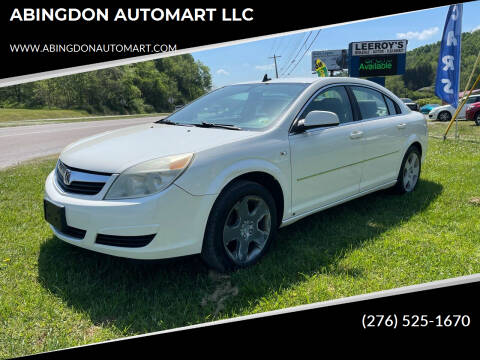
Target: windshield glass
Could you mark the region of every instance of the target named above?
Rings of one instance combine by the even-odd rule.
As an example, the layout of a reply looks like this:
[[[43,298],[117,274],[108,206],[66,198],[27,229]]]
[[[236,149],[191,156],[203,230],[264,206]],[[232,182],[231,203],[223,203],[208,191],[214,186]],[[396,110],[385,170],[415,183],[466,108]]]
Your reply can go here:
[[[402,98],[401,100],[405,103],[412,103],[413,101],[411,99],[407,98]]]
[[[205,123],[215,124],[232,125],[243,129],[252,130],[256,130],[265,128],[274,123],[287,108],[309,84],[295,83],[271,84],[266,83],[264,84],[253,84],[233,85],[218,89],[202,97],[169,116],[167,119],[172,122],[184,125],[192,124],[193,125]]]

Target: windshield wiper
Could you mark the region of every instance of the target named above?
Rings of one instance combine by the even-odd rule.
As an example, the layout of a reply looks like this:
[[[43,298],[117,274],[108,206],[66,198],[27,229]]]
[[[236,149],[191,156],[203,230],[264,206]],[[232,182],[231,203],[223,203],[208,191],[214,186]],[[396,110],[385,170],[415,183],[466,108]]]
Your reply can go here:
[[[166,119],[162,119],[155,122],[156,123],[165,124],[169,125],[184,126],[193,126],[190,124],[185,124],[171,121],[171,120]]]
[[[192,124],[195,126],[200,127],[211,128],[209,127],[221,128],[231,130],[242,130],[241,128],[234,125],[228,124],[221,124],[213,123],[203,122],[199,124]]]
[[[171,125],[179,125],[178,123],[174,122],[171,121],[166,118],[163,119],[159,120],[154,123],[159,123]]]

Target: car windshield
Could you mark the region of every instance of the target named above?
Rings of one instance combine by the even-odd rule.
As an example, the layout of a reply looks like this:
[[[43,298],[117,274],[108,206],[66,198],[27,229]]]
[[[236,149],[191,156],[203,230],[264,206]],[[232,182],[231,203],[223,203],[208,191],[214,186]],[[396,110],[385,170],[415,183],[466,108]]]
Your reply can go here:
[[[401,100],[405,103],[412,103],[413,101],[411,99],[407,98],[402,98]]]
[[[303,83],[259,83],[255,84],[246,84],[227,86],[211,92],[172,114],[165,120],[175,124],[186,125],[200,125],[204,124],[215,125],[228,125],[247,130],[256,130],[263,129],[274,123],[308,85]]]

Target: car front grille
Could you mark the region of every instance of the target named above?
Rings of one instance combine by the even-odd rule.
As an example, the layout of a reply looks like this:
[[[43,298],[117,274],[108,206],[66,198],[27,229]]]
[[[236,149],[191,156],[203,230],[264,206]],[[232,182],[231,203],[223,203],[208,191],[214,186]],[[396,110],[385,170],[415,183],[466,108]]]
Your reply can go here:
[[[107,173],[101,173],[69,167],[59,160],[56,169],[56,177],[57,183],[64,192],[85,195],[96,195],[101,191],[111,175]]]
[[[111,246],[122,247],[134,248],[143,247],[147,245],[152,241],[156,234],[145,235],[141,236],[121,236],[101,234],[97,234],[96,241],[97,244],[107,245]]]

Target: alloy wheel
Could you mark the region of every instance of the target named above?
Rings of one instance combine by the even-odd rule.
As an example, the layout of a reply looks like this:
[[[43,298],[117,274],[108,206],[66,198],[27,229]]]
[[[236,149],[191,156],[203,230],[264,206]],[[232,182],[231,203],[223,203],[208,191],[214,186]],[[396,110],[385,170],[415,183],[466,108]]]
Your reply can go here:
[[[258,257],[265,246],[269,237],[271,229],[271,215],[270,210],[267,204],[260,196],[248,195],[240,199],[232,208],[228,214],[224,225],[223,234],[223,241],[225,249],[228,255],[236,264],[241,265]]]
[[[420,170],[420,160],[416,152],[411,152],[406,161],[404,165],[403,174],[403,183],[406,191],[408,192],[412,191],[415,187],[416,183],[417,183]]]

